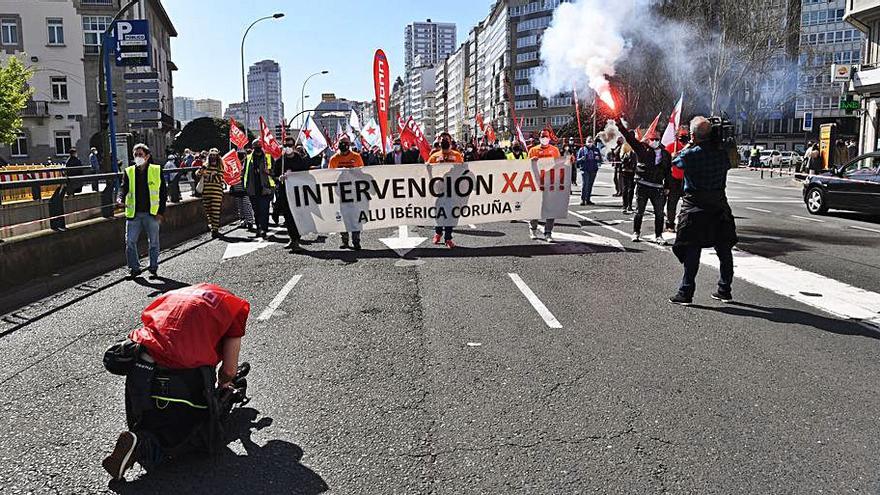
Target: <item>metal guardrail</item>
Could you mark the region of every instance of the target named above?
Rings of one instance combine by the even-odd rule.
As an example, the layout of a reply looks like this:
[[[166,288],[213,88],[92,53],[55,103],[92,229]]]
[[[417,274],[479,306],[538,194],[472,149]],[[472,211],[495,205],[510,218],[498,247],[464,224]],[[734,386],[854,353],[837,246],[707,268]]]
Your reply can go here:
[[[100,208],[102,217],[110,218],[114,216],[116,206],[115,197],[118,187],[118,181],[123,177],[123,172],[58,177],[0,182],[0,193],[4,190],[30,188],[33,201],[42,201],[41,192],[43,187],[50,186],[59,186],[48,200],[49,212],[49,217],[37,221],[49,220],[51,230],[65,230],[65,219],[67,215],[64,210],[64,197],[68,189],[93,183],[95,190],[101,194]],[[200,167],[182,167],[174,169],[163,170],[163,175],[170,178],[170,183],[177,183],[188,175],[200,169]],[[98,188],[99,183],[104,183],[103,189]],[[15,226],[6,226],[3,228],[10,228]],[[22,172],[15,172],[16,176]],[[81,167],[90,170],[90,167]]]

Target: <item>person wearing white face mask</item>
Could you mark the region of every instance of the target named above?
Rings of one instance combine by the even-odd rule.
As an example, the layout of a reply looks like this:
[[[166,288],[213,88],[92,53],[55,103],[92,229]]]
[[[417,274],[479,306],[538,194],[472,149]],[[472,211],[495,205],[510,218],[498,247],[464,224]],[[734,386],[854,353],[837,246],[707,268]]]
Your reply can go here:
[[[547,130],[542,130],[540,137],[540,145],[530,148],[528,154],[528,158],[534,160],[545,158],[550,158],[559,159],[561,156],[559,150],[556,146],[551,145],[550,132]],[[555,223],[555,219],[551,218],[545,220],[544,233],[544,240],[548,242],[553,242],[552,233]],[[536,219],[529,222],[530,232],[530,237],[534,240],[538,239],[538,233],[537,229],[540,221]]]
[[[162,171],[162,166],[151,164],[151,152],[145,144],[136,144],[133,149],[135,165],[126,167],[116,203],[125,207],[126,223],[126,256],[131,278],[137,277],[142,271],[138,255],[137,243],[142,230],[147,230],[149,250],[149,264],[148,269],[152,277],[157,277],[159,250],[159,228],[166,206],[166,184]]]
[[[670,189],[672,180],[671,169],[671,154],[660,145],[659,135],[653,130],[647,133],[641,142],[636,138],[633,132],[628,130],[619,117],[616,124],[623,134],[626,141],[632,148],[638,159],[635,172],[636,194],[636,209],[633,221],[633,231],[632,242],[639,242],[641,238],[641,231],[642,221],[647,204],[650,200],[653,208],[655,228],[655,242],[662,245],[667,244],[662,236],[664,225],[664,213],[666,192]]]

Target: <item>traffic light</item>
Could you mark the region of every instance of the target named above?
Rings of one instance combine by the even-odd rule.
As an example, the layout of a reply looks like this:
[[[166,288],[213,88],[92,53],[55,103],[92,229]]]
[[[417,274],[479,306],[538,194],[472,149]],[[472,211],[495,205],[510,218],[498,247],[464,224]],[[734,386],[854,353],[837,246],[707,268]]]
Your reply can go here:
[[[99,120],[100,128],[102,132],[109,130],[109,103],[100,102],[98,103],[99,109]]]

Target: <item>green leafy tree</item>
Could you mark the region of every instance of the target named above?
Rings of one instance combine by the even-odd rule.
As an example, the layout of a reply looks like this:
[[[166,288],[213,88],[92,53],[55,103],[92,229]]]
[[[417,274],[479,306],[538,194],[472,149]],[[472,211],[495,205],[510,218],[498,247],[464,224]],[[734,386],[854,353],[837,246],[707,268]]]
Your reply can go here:
[[[0,65],[0,143],[12,143],[16,139],[23,124],[21,113],[34,90],[26,85],[33,72],[24,66],[18,58],[10,56],[5,66]]]
[[[224,154],[229,148],[229,132],[230,126],[228,120],[219,119],[215,119],[208,117],[202,117],[194,120],[188,123],[174,141],[172,147],[176,153],[181,153],[187,148],[196,151],[202,151],[216,148]],[[249,132],[248,134],[250,141],[254,138],[253,134]],[[240,129],[244,130],[242,126],[238,125]]]

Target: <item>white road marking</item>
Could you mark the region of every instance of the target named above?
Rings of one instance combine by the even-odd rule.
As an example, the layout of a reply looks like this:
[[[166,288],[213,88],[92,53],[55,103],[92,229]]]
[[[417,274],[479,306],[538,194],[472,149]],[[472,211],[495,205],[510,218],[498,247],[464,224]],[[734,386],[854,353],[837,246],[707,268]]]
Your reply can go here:
[[[224,252],[222,259],[223,260],[239,257],[246,255],[271,245],[272,244],[262,239],[260,239],[255,242],[237,242],[228,244]]]
[[[610,212],[620,212],[622,208],[602,208],[604,209],[582,210],[578,213],[587,214],[605,213]]]
[[[792,186],[788,187],[782,186],[776,186],[758,183],[752,182],[743,181],[739,181],[734,179],[728,178],[728,182],[743,185],[762,187],[792,191],[797,191],[799,186]]]
[[[762,209],[758,208],[750,207],[745,207],[745,209],[763,213],[773,213],[769,210]]]
[[[880,328],[880,294],[854,287],[839,281],[780,262],[739,250],[734,250],[735,277],[812,307],[844,319],[856,320]],[[701,260],[703,264],[718,268],[720,263],[713,250],[706,250]]]
[[[876,233],[880,234],[880,230],[869,228],[858,226],[857,226],[852,225],[847,227],[849,228],[864,231]]]
[[[508,273],[508,275],[514,283],[545,322],[549,328],[561,329],[562,325],[537,296],[521,278],[517,273]]]
[[[477,226],[473,224],[468,224],[468,227],[473,230],[476,230],[477,228]]]
[[[580,218],[586,221],[616,233],[627,238],[631,238],[631,234],[625,232],[616,228],[589,217],[584,216],[570,210],[569,213],[576,217]],[[662,251],[666,251],[665,247],[655,243],[653,240],[643,236],[642,239],[642,243],[646,244],[654,248]]]
[[[779,204],[803,204],[803,200],[770,200],[748,199],[740,199],[734,200],[728,199],[728,203],[756,203]]]
[[[294,275],[285,285],[258,317],[258,321],[263,321],[268,320],[283,302],[287,296],[302,277],[302,275]]]
[[[825,223],[825,221],[819,219],[801,216],[795,215],[789,215],[793,218],[794,218],[806,221],[810,221],[818,223]]]

